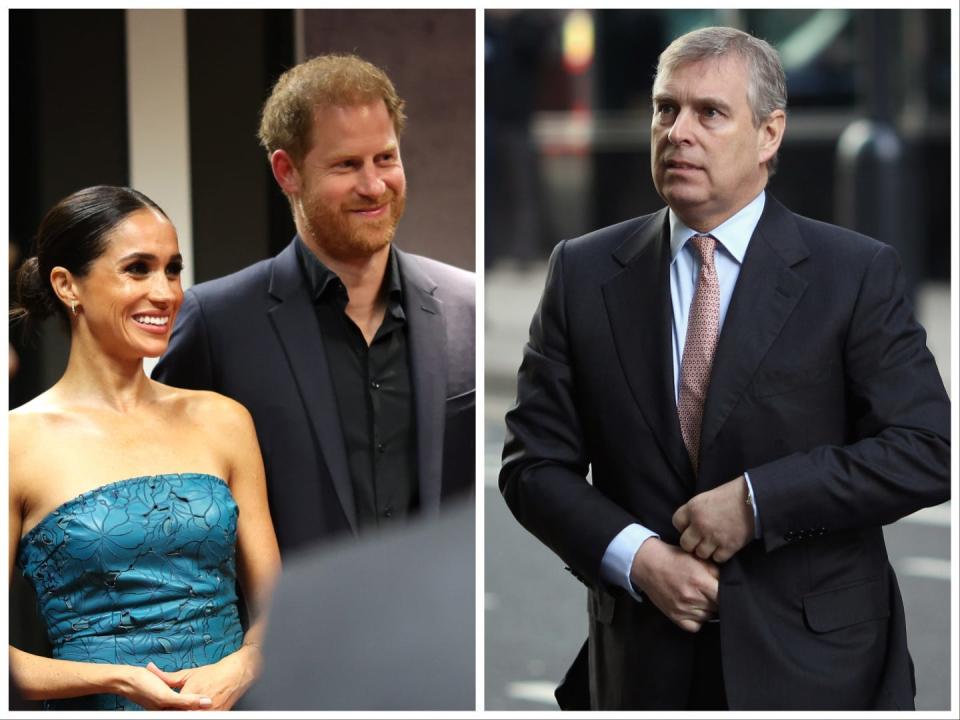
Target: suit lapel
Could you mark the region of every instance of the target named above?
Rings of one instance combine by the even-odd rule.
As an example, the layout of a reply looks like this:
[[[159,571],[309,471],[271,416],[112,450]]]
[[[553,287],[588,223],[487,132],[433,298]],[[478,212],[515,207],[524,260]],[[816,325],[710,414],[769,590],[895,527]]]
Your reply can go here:
[[[701,453],[708,449],[751,381],[758,367],[805,291],[807,284],[791,267],[810,255],[790,213],[768,193],[764,211],[749,244],[730,304],[715,354],[710,385],[705,403],[701,437]]]
[[[626,267],[604,284],[602,291],[616,349],[631,392],[661,448],[677,475],[692,486],[693,468],[683,443],[676,407],[671,352],[672,338],[669,272],[670,258],[666,209],[653,215],[618,247],[614,254],[615,259]]]
[[[289,363],[302,400],[343,510],[354,533],[358,532],[354,493],[348,469],[343,437],[336,408],[337,404],[321,333],[317,329],[317,318],[308,289],[297,259],[294,241],[274,259],[269,292],[280,302],[267,310]]]
[[[415,407],[420,510],[425,515],[435,514],[439,508],[441,494],[443,450],[444,444],[447,359],[445,321],[442,302],[435,296],[437,285],[424,272],[414,257],[395,249],[403,285],[403,307],[408,325],[408,343]]]

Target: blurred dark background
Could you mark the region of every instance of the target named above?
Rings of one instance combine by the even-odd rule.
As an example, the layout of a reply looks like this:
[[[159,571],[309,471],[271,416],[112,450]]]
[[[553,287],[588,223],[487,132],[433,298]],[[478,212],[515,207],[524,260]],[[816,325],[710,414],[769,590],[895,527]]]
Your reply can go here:
[[[950,19],[949,10],[487,10],[485,26],[486,92],[486,192],[485,263],[490,267],[505,259],[522,263],[544,258],[556,241],[661,208],[649,175],[650,93],[658,55],[674,37],[701,26],[735,26],[769,41],[783,57],[788,87],[788,123],[778,171],[768,189],[795,212],[824,221],[842,224],[897,246],[911,281],[949,278],[950,192]]]

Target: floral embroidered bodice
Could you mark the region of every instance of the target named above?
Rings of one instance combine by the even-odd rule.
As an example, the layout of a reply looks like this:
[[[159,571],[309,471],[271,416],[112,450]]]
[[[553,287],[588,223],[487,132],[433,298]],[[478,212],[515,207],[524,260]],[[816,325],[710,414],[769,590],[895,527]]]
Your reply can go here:
[[[21,539],[17,562],[34,588],[55,659],[145,666],[150,660],[166,672],[211,664],[240,647],[243,634],[237,609],[235,551],[238,510],[226,482],[208,474],[167,474],[130,478],[102,486],[67,501],[44,518]],[[135,703],[117,695],[91,695],[73,699],[46,703],[51,709],[140,709]]]

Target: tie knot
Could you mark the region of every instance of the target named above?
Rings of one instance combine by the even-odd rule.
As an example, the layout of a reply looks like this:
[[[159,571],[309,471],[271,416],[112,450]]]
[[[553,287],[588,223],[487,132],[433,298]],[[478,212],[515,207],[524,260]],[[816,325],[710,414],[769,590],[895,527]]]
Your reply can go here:
[[[716,241],[713,236],[705,234],[698,234],[692,236],[690,240],[699,252],[703,266],[707,268],[713,268],[714,264],[714,254]]]

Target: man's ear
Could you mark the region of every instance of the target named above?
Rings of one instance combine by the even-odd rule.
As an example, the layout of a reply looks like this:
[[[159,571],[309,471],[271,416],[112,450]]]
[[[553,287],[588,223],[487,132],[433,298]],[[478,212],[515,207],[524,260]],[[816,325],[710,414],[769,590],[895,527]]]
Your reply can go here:
[[[67,269],[61,266],[56,266],[51,270],[50,277],[50,281],[54,292],[62,303],[69,309],[73,306],[82,304],[82,302],[77,284],[71,272]]]
[[[786,116],[784,110],[776,109],[767,118],[763,120],[759,129],[759,156],[760,164],[764,164],[776,155],[782,141],[785,129]]]
[[[288,152],[282,149],[278,149],[271,154],[270,159],[271,168],[275,179],[283,192],[288,195],[299,194],[300,190],[300,176],[295,162]]]

